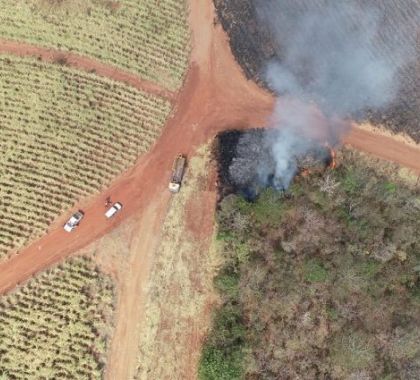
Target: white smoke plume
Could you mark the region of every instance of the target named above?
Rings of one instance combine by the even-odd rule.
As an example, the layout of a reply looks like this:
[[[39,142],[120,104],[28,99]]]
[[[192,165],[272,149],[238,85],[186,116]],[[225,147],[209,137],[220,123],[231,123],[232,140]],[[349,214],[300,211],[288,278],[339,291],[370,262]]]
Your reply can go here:
[[[265,148],[269,150],[275,162],[274,174],[270,172],[273,168],[267,168],[266,160],[262,160],[258,168],[261,183],[267,183],[269,176],[274,175],[274,185],[279,188],[287,188],[298,169],[296,159],[310,152],[317,143],[328,142],[332,145],[336,144],[349,125],[347,119],[360,117],[368,110],[384,107],[395,97],[399,86],[397,73],[401,66],[407,63],[408,57],[413,57],[411,49],[416,48],[404,42],[402,29],[394,29],[391,33],[382,28],[386,23],[386,12],[391,11],[378,2],[370,1],[368,6],[361,0],[333,1],[310,0],[306,2],[302,0],[256,0],[256,7],[259,21],[267,26],[278,47],[279,57],[267,63],[265,77],[267,82],[278,97],[270,123],[276,130],[267,132],[264,141]],[[295,14],[288,13],[293,1],[304,2],[306,10]]]

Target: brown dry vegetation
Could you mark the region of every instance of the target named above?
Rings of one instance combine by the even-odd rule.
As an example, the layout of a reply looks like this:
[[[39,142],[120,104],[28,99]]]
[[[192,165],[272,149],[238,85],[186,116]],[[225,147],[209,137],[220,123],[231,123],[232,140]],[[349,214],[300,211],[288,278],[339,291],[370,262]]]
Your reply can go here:
[[[194,379],[196,376],[201,344],[209,321],[210,304],[214,302],[212,280],[215,273],[215,266],[218,262],[217,253],[210,245],[214,205],[216,195],[208,181],[208,172],[212,171],[209,161],[209,153],[205,150],[201,149],[198,155],[190,160],[187,175],[181,191],[172,198],[167,216],[163,225],[161,240],[155,256],[146,297],[144,323],[142,324],[139,345],[138,370],[136,378],[141,379]],[[204,235],[200,229],[206,225],[211,229]],[[200,226],[194,226],[194,220],[200,220]],[[195,199],[200,203],[195,208]],[[204,203],[209,207],[201,207]]]
[[[420,313],[420,264],[418,232],[420,228],[420,189],[415,178],[408,177],[395,166],[385,164],[351,151],[345,151],[339,155],[340,166],[336,170],[297,179],[285,194],[268,190],[253,204],[233,194],[222,200],[218,214],[219,234],[225,263],[215,282],[223,298],[223,307],[216,312],[212,330],[204,348],[200,369],[201,379],[376,379],[418,379],[420,375],[419,317]]]

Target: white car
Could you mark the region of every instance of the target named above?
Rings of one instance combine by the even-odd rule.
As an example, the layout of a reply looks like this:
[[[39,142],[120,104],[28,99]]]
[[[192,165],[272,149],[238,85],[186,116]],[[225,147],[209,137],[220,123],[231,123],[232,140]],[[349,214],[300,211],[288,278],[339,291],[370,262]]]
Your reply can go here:
[[[105,215],[107,218],[111,218],[112,217],[122,209],[122,204],[120,202],[116,202],[106,211]]]
[[[79,210],[78,212],[74,213],[66,223],[64,226],[64,230],[67,232],[70,232],[74,230],[79,224],[82,219],[83,219],[84,215],[83,211]]]

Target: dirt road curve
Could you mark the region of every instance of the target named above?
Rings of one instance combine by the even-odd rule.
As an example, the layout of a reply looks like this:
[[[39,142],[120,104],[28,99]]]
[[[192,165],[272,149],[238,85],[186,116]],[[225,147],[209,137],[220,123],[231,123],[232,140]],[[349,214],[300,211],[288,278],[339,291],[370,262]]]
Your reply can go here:
[[[0,292],[5,292],[38,271],[50,265],[109,231],[124,218],[139,211],[144,205],[159,197],[160,192],[164,192],[173,157],[179,152],[190,153],[199,145],[220,131],[231,128],[245,128],[264,124],[272,109],[273,101],[271,96],[244,78],[230,51],[225,35],[220,26],[213,27],[213,9],[210,1],[196,3],[191,0],[191,25],[193,33],[193,48],[190,68],[184,88],[175,100],[176,106],[175,115],[169,121],[161,138],[150,153],[140,158],[137,165],[118,179],[104,195],[83,201],[79,206],[85,210],[88,216],[79,229],[70,235],[63,233],[61,226],[68,215],[63,216],[54,225],[48,235],[34,243],[19,254],[0,264]],[[420,173],[420,149],[387,137],[354,128],[345,138],[345,142],[359,149],[383,158],[400,163]],[[95,69],[98,74],[110,77],[115,80],[128,81],[131,85],[156,94],[161,94],[162,89],[133,75],[84,57],[67,52],[65,56],[69,65],[88,71]],[[63,53],[14,42],[0,40],[0,51],[23,56],[41,55],[45,61],[56,61]],[[125,205],[124,212],[111,222],[104,219],[103,214],[105,197],[111,193],[114,199],[120,199]],[[175,95],[169,92],[165,95],[170,98]]]
[[[61,226],[69,215],[63,215],[52,227],[48,234],[0,265],[0,293],[10,289],[33,274],[59,260],[111,230],[126,217],[140,212],[146,206],[154,201],[160,202],[164,196],[173,160],[176,154],[180,152],[191,154],[195,148],[212,137],[219,131],[231,128],[247,128],[251,126],[263,125],[273,106],[273,98],[254,84],[244,79],[231,54],[225,35],[220,27],[213,28],[213,11],[211,1],[197,2],[191,1],[191,18],[194,48],[192,54],[190,67],[184,87],[176,100],[175,113],[168,122],[160,139],[149,153],[140,158],[137,165],[117,179],[106,193],[81,202],[78,208],[85,210],[86,217],[80,227],[71,234],[65,233]],[[108,195],[124,204],[124,211],[113,220],[106,220],[103,214],[105,200]]]
[[[69,66],[87,72],[93,72],[98,75],[112,79],[116,81],[123,82],[140,90],[163,97],[172,102],[175,98],[175,93],[163,88],[160,86],[149,81],[142,79],[136,75],[116,67],[91,58],[68,52],[36,46],[27,43],[1,39],[0,37],[0,54],[4,53],[24,57],[36,57],[45,62],[52,63],[57,63],[62,62],[63,65]]]

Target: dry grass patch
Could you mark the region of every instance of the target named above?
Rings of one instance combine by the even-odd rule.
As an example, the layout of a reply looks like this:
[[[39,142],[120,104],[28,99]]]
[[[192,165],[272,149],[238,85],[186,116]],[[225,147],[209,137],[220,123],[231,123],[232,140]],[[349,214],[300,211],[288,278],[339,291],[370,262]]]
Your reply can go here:
[[[163,227],[162,239],[156,255],[150,279],[145,308],[145,320],[141,335],[137,379],[184,379],[195,378],[201,342],[208,324],[208,312],[211,304],[214,300],[212,281],[218,261],[218,256],[210,235],[200,241],[195,240],[185,223],[186,217],[186,206],[192,197],[201,197],[207,190],[203,189],[202,179],[210,170],[210,156],[207,150],[201,150],[198,156],[191,159],[186,177],[181,192],[173,197],[169,211]],[[212,210],[204,209],[199,211],[209,218],[213,218]]]

